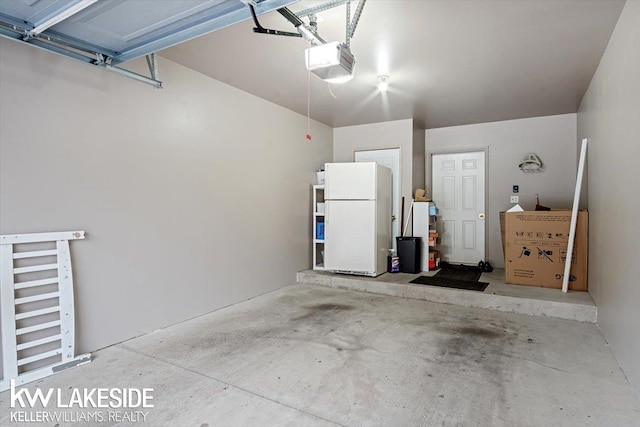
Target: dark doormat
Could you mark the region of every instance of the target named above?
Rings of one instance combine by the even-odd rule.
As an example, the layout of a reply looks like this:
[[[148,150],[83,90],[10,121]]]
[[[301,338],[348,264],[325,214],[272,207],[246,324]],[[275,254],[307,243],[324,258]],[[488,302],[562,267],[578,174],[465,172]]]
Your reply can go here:
[[[449,279],[467,281],[477,281],[480,279],[482,272],[475,270],[467,270],[449,269],[441,268],[439,272],[434,276],[443,279]]]
[[[480,269],[477,265],[454,264],[452,264],[446,261],[442,261],[439,266],[442,269],[454,270],[469,271],[478,271],[482,272],[484,270]]]
[[[440,277],[439,273],[432,277],[421,276],[411,281],[410,283],[443,287],[477,291],[483,292],[489,284],[484,282],[444,278]]]

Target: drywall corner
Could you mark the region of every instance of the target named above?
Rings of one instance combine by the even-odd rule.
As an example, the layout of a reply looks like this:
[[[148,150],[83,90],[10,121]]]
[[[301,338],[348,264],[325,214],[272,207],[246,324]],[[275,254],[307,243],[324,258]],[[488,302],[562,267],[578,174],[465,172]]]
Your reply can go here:
[[[640,266],[637,259],[640,252],[640,229],[637,216],[640,209],[640,199],[637,195],[640,124],[640,46],[640,1],[628,1],[625,5],[601,61],[579,108],[578,117],[578,138],[588,138],[588,208],[590,212],[589,291],[598,307],[598,323],[611,349],[632,385],[640,392],[640,287],[638,281]]]
[[[413,146],[412,169],[412,174],[413,178],[412,185],[412,192],[419,188],[425,189],[425,130],[414,121],[413,126]]]

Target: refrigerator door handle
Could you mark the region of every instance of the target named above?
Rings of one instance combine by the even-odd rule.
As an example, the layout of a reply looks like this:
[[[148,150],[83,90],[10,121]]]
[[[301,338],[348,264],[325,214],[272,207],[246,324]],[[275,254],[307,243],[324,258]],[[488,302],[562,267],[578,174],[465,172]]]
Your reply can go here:
[[[329,214],[329,209],[330,203],[326,203],[325,201],[325,208],[324,217],[325,225],[325,227],[327,222],[328,224]]]
[[[326,251],[326,247],[327,233],[328,227],[327,227],[329,220],[329,212],[331,203],[327,203],[325,200],[324,224],[324,233],[325,249]]]

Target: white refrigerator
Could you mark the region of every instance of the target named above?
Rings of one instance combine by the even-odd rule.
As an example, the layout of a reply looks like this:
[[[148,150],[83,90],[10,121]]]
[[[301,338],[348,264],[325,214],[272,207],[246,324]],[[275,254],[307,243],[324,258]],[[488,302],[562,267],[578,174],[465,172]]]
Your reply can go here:
[[[391,245],[392,205],[391,192],[392,187],[391,170],[374,162],[360,162],[356,163],[325,163],[325,231],[324,262],[326,269],[334,272],[363,275],[375,277],[386,271],[387,259]]]

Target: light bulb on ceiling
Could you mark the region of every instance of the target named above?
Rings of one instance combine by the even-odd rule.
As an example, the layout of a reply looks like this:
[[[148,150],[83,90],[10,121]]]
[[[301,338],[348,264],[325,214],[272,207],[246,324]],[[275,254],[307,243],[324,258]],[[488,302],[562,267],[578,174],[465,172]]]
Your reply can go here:
[[[388,83],[389,77],[386,75],[381,75],[379,76],[378,77],[378,89],[382,92],[386,91],[388,88]]]

